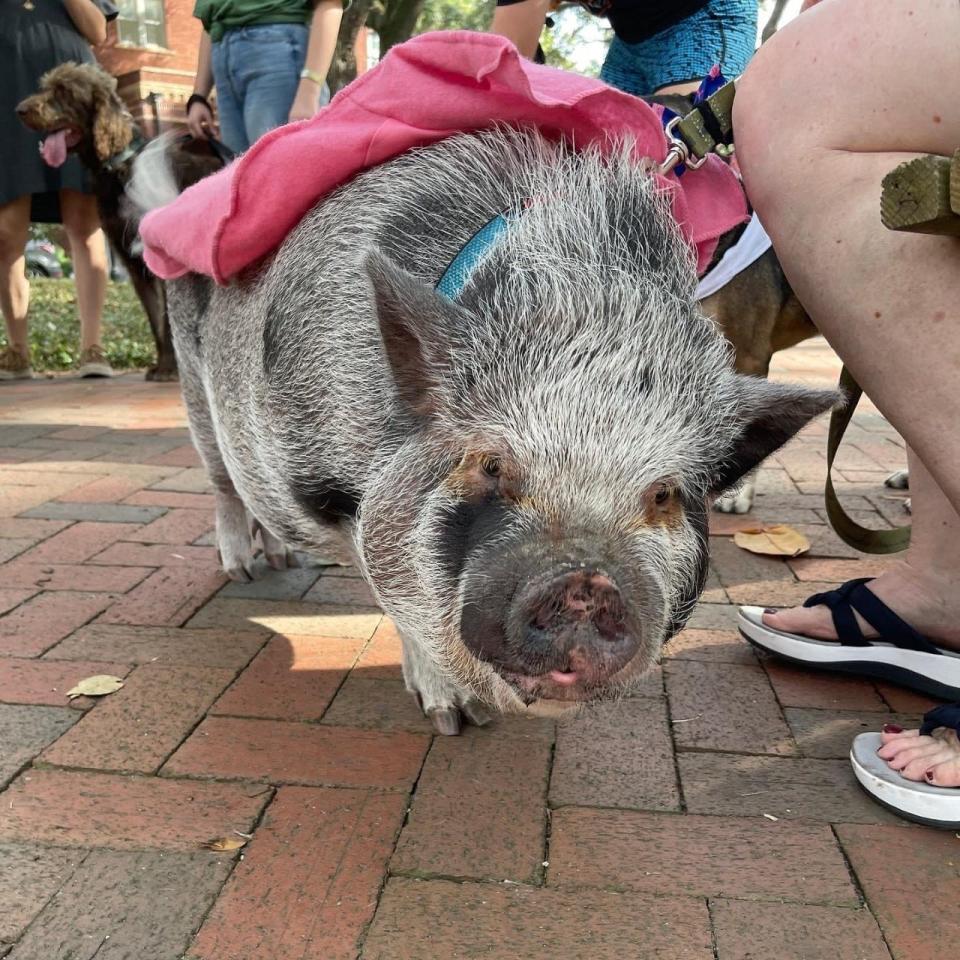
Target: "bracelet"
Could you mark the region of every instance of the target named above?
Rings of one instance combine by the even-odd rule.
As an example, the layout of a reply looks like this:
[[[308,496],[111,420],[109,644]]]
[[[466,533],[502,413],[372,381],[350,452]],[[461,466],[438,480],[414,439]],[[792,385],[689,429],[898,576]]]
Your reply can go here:
[[[207,109],[213,111],[206,97],[198,93],[194,93],[188,98],[184,112],[188,113],[192,105],[196,103],[202,103]]]
[[[324,77],[318,73],[305,67],[300,74],[300,79],[307,79],[315,83],[318,87],[322,87],[325,81]]]

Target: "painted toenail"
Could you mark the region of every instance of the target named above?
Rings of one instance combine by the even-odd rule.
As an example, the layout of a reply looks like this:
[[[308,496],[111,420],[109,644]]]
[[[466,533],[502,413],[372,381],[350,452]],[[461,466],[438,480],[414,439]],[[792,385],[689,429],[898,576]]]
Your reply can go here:
[[[889,723],[884,725],[882,729],[883,733],[890,734],[899,734],[903,732],[903,728],[898,725]]]
[[[925,779],[932,784],[934,781],[934,772],[931,770],[927,770],[924,774]]]
[[[777,609],[770,608],[766,608],[763,612],[767,615],[771,615],[775,614],[779,612]]]

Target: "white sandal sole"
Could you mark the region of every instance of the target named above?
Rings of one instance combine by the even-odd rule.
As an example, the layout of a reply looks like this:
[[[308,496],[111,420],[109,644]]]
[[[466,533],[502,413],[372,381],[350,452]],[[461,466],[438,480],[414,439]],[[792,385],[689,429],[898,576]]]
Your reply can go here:
[[[907,780],[889,766],[876,752],[883,742],[879,733],[862,733],[856,737],[851,748],[850,759],[856,778],[865,791],[879,803],[903,817],[926,825],[947,829],[960,829],[960,788],[948,788]]]
[[[762,623],[764,607],[744,606],[739,608],[738,623],[741,634],[753,645],[797,663],[814,668],[833,670],[890,682],[907,687],[931,697],[951,701],[960,700],[960,655],[948,650],[935,654],[912,650],[877,641],[865,646],[846,645],[833,641],[818,640],[780,631]]]

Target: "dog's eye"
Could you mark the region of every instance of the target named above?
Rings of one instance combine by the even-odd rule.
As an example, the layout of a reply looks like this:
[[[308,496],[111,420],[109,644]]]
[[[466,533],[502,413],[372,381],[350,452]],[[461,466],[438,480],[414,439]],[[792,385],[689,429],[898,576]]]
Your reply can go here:
[[[667,503],[671,496],[671,491],[664,483],[658,486],[654,499],[657,506],[661,506]]]
[[[492,478],[498,478],[501,474],[501,460],[497,457],[485,457],[482,462],[482,469],[485,474]]]

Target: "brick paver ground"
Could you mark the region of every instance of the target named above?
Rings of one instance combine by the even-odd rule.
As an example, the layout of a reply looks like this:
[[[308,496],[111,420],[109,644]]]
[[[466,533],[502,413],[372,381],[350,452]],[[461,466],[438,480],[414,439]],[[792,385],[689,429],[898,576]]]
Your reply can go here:
[[[64,379],[0,386],[0,956],[20,960],[521,960],[921,960],[955,954],[960,945],[960,837],[904,824],[860,793],[845,760],[852,735],[890,721],[914,721],[932,702],[889,685],[811,673],[757,656],[733,628],[735,603],[791,603],[845,578],[878,572],[887,561],[861,557],[839,541],[826,524],[822,499],[825,423],[816,423],[764,468],[752,518],[714,516],[711,574],[702,604],[636,695],[561,721],[505,719],[456,739],[436,738],[402,685],[398,637],[351,568],[335,565],[338,553],[247,585],[227,583],[216,566],[211,492],[190,444],[177,389],[131,375],[100,383]],[[907,520],[897,495],[881,486],[885,474],[904,465],[903,441],[869,405],[854,421],[835,476],[841,495],[862,521],[881,528]],[[813,542],[808,556],[789,562],[745,554],[730,534],[759,520],[793,523]],[[829,385],[839,365],[821,341],[779,356],[775,376]],[[98,672],[125,677],[124,689],[102,700],[64,696],[78,680]]]

